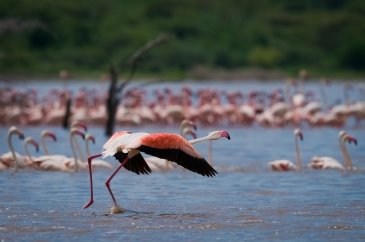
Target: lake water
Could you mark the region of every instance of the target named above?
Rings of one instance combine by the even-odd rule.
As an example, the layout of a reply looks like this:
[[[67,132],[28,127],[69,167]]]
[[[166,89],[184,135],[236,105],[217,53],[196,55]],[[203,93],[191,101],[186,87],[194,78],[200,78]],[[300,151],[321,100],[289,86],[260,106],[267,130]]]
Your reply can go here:
[[[69,240],[90,241],[108,240],[113,241],[331,241],[365,241],[365,128],[355,129],[350,125],[344,128],[352,135],[358,138],[359,145],[348,145],[354,164],[358,169],[352,172],[341,172],[332,170],[320,171],[309,170],[306,165],[313,155],[331,156],[341,161],[343,160],[338,147],[338,128],[303,128],[304,140],[301,144],[303,162],[305,167],[302,172],[272,172],[267,165],[268,161],[276,159],[295,159],[293,128],[273,129],[257,127],[243,128],[217,127],[214,129],[228,129],[232,140],[219,140],[213,143],[213,161],[219,175],[208,178],[180,169],[167,172],[155,172],[150,175],[138,175],[123,170],[111,181],[111,186],[118,201],[127,211],[121,214],[108,214],[112,203],[104,184],[113,170],[94,170],[95,203],[88,209],[81,208],[89,199],[89,179],[86,170],[75,173],[49,172],[30,170],[20,170],[13,175],[8,171],[0,172],[0,241],[65,241]],[[60,127],[21,127],[25,134],[39,139],[40,132],[45,128],[50,129],[57,133],[58,143],[48,145],[50,152],[71,155],[68,140],[68,133]],[[92,148],[92,153],[98,153],[106,139],[103,128],[90,126],[90,133],[96,137],[96,144]],[[118,127],[133,131],[162,132],[179,132],[178,127],[146,127]],[[263,86],[259,83],[240,84],[236,83],[227,87],[232,90],[238,86],[246,90],[261,87],[269,90],[281,85],[276,83]],[[6,137],[8,127],[0,127],[1,142],[0,153],[7,152]],[[197,150],[206,157],[207,143],[196,145]],[[203,136],[213,129],[198,127],[198,136]],[[342,94],[340,85],[331,88],[338,91],[330,94],[335,98]],[[15,149],[22,153],[21,143],[14,139]],[[117,162],[109,157],[108,161],[116,167]],[[223,84],[213,84],[218,88],[224,88]],[[168,84],[178,88],[183,84]],[[197,88],[204,84],[191,84]],[[308,87],[316,88],[314,83]],[[362,96],[353,96],[354,100]]]

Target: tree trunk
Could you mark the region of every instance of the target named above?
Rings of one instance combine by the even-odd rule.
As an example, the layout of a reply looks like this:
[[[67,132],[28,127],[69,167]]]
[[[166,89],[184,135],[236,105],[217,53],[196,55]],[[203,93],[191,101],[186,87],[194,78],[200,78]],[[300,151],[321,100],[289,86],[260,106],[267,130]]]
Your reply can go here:
[[[109,89],[108,97],[106,101],[107,111],[107,120],[106,124],[105,131],[106,136],[110,136],[113,134],[114,130],[116,113],[117,112],[117,108],[119,104],[119,100],[117,90],[117,85],[118,75],[114,65],[111,65],[110,70],[110,75],[111,81]]]

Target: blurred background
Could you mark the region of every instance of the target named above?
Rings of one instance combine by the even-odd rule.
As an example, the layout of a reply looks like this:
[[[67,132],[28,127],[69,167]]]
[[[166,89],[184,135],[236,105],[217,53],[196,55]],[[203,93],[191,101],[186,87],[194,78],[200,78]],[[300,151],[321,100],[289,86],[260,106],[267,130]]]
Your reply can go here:
[[[137,74],[141,77],[164,77],[172,79],[184,78],[203,79],[272,79],[296,75],[301,68],[305,68],[315,76],[323,76],[341,78],[356,78],[365,76],[365,44],[363,40],[365,25],[365,2],[361,0],[280,0],[255,1],[251,0],[230,0],[220,1],[198,0],[152,0],[148,1],[114,0],[105,1],[101,0],[58,1],[38,0],[1,0],[0,5],[0,77],[34,76],[41,77],[56,77],[61,69],[69,70],[78,77],[88,77],[99,78],[102,73],[107,72],[110,64],[115,64],[123,71],[123,65],[134,52],[150,40],[161,34],[172,36],[170,40],[144,55],[143,62],[139,67]]]

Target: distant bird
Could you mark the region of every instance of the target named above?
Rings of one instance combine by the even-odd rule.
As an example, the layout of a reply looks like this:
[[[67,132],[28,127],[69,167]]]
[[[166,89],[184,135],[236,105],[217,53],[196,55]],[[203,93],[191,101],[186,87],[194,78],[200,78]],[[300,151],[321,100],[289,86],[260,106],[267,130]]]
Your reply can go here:
[[[45,155],[39,157],[36,159],[40,161],[51,160],[64,160],[68,159],[65,155],[55,154],[50,155],[48,149],[46,145],[46,138],[51,138],[55,143],[57,140],[57,136],[52,132],[48,130],[43,130],[41,133],[41,146]],[[39,164],[40,165],[41,161]]]
[[[344,131],[340,131],[339,134],[339,146],[345,162],[345,165],[343,165],[337,160],[331,157],[324,156],[320,157],[316,156],[312,157],[311,162],[307,166],[313,169],[334,169],[343,170],[347,169],[352,170],[353,168],[352,161],[347,149],[345,145],[346,142],[351,143],[349,144],[353,143],[357,146],[357,139],[349,135]]]
[[[181,135],[186,138],[187,135],[191,135],[195,140],[196,137],[196,128],[197,130],[196,124],[192,121],[185,119],[181,122],[180,126],[181,134]]]
[[[38,168],[39,164],[43,161],[35,160],[34,160],[30,152],[29,151],[28,146],[29,144],[33,145],[37,153],[38,151],[39,153],[39,146],[37,142],[31,137],[26,137],[28,138],[25,138],[24,142],[23,142],[25,154],[26,154],[25,161],[28,167]]]
[[[290,161],[288,160],[276,160],[269,162],[269,166],[270,166],[272,170],[277,171],[285,171],[296,170],[300,171],[301,169],[301,159],[299,145],[299,140],[303,140],[303,135],[300,129],[295,129],[294,132],[295,137],[296,165]]]
[[[73,157],[72,158],[61,155],[56,155],[42,156],[37,158],[41,160],[42,160],[39,165],[38,168],[42,170],[53,171],[60,171],[67,172],[78,171],[80,161],[77,158],[77,152],[75,146],[75,137],[76,135],[81,136],[83,140],[85,138],[84,133],[79,130],[75,128],[71,128],[70,133],[70,142],[73,155]],[[85,166],[86,169],[86,163],[84,166]],[[82,164],[81,167],[82,169]]]
[[[23,157],[17,153],[15,151],[12,142],[12,135],[16,135],[22,140],[24,139],[24,135],[22,131],[20,131],[17,127],[13,126],[11,127],[10,127],[8,132],[7,141],[9,149],[10,152],[8,152],[4,154],[0,157],[0,162],[3,164],[2,167],[5,166],[9,168],[14,168],[15,171],[18,167],[23,167],[24,165]]]
[[[114,156],[121,164],[106,182],[107,189],[108,189],[114,204],[112,208],[112,212],[122,212],[121,208],[119,207],[110,187],[110,181],[124,165],[126,169],[127,169],[138,174],[147,174],[151,172],[151,170],[140,153],[141,152],[164,159],[172,161],[185,168],[204,176],[213,176],[217,174],[216,170],[208,164],[208,163],[195,149],[189,142],[180,135],[169,133],[131,133],[127,131],[119,131],[112,136],[104,145],[102,154],[95,155],[88,158],[90,177],[91,200],[83,207],[86,208],[93,204],[92,176],[91,169],[91,160],[102,155],[103,157]]]
[[[57,140],[57,139],[56,135],[52,132],[48,130],[43,130],[41,133],[41,143],[43,151],[45,155],[49,155],[49,154],[46,144],[45,139],[48,137],[52,139],[52,140],[56,142]]]

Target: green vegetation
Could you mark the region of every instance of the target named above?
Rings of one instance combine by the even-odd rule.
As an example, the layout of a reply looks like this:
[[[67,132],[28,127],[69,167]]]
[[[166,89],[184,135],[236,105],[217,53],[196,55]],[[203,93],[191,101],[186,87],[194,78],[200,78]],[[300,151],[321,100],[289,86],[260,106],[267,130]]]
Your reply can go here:
[[[115,63],[123,70],[123,64],[134,51],[161,33],[174,34],[174,39],[154,49],[147,54],[139,68],[139,72],[162,76],[167,74],[184,75],[195,68],[203,66],[209,69],[225,69],[229,70],[258,67],[269,70],[280,70],[284,72],[294,74],[301,68],[306,68],[312,72],[329,76],[338,73],[361,76],[365,73],[365,43],[364,39],[365,21],[365,0],[227,0],[221,1],[199,0],[106,0],[51,1],[47,0],[1,0],[0,5],[0,72],[20,74],[38,73],[42,75],[56,73],[61,69],[68,69],[74,72],[84,73],[97,71],[106,72],[110,63]]]

